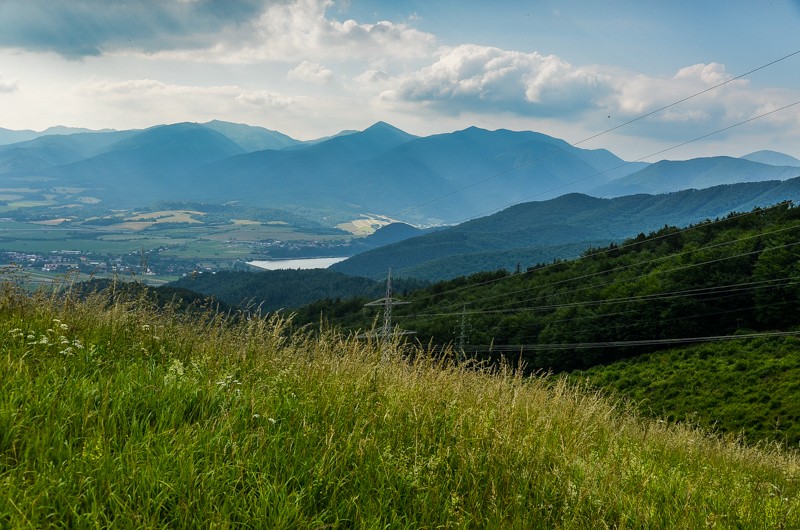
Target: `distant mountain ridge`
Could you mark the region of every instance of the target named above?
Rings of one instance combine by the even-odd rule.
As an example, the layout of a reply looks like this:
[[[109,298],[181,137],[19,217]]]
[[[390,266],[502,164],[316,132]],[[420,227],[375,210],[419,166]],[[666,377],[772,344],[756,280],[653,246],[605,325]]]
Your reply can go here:
[[[99,133],[116,132],[112,129],[95,130],[83,128],[77,128],[62,126],[53,126],[42,131],[24,130],[13,130],[0,127],[0,145],[4,145],[9,144],[27,141],[46,136],[55,135],[68,135],[84,133]]]
[[[157,126],[142,130],[81,132],[77,129],[55,128],[52,134],[0,147],[0,184],[7,188],[30,188],[33,181],[44,192],[53,186],[80,189],[110,208],[133,208],[160,201],[181,200],[216,204],[231,201],[256,206],[334,211],[339,219],[370,212],[419,225],[450,225],[525,201],[544,200],[574,192],[610,197],[640,193],[652,194],[745,181],[783,180],[800,175],[797,167],[772,165],[750,160],[718,157],[652,164],[627,162],[605,149],[581,149],[557,138],[531,131],[489,130],[471,127],[455,132],[418,137],[381,121],[362,131],[348,132],[305,143],[266,128],[215,120],[205,123],[183,123]],[[755,158],[778,160],[780,153],[753,153]],[[20,130],[22,135],[44,134]]]
[[[760,150],[741,157],[743,159],[770,165],[781,166],[787,166],[800,167],[800,160],[792,156],[779,152],[768,150]]]
[[[590,194],[602,197],[613,197],[643,193],[654,194],[671,192],[688,189],[701,189],[717,185],[772,180],[784,180],[800,176],[800,168],[788,166],[775,166],[744,159],[720,156],[700,158],[682,161],[659,161],[635,173],[591,189]]]
[[[558,259],[575,257],[590,246],[597,246],[636,235],[633,231],[651,231],[667,225],[682,226],[727,215],[731,211],[747,211],[788,200],[800,201],[800,177],[789,180],[734,184],[656,195],[643,194],[606,199],[579,194],[570,194],[546,201],[519,204],[492,215],[472,220],[450,228],[385,246],[356,255],[332,266],[331,270],[375,279],[385,276],[390,267],[396,276],[432,280],[438,280],[499,268],[513,270],[518,262],[523,268]]]

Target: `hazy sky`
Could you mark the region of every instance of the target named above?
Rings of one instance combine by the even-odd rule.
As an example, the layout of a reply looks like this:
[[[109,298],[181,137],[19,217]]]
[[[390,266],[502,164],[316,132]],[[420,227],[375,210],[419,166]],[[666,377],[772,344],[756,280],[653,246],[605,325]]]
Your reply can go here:
[[[800,0],[655,1],[643,0],[578,1],[442,0],[415,1],[319,0],[0,0],[0,128],[40,130],[56,124],[95,128],[141,128],[163,123],[218,119],[268,127],[301,139],[320,137],[346,129],[362,129],[381,119],[419,136],[475,126],[493,129],[535,130],[576,142],[800,49]],[[635,159],[800,100],[800,54],[723,87],[586,143],[580,147],[605,147],[628,159]],[[651,160],[721,154],[739,156],[759,149],[773,149],[800,157],[800,109],[799,105],[707,139],[657,156]]]

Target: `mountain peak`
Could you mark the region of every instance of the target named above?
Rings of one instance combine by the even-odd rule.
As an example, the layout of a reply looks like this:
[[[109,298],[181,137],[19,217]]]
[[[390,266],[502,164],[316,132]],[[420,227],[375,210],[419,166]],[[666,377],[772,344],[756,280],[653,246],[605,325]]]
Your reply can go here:
[[[395,145],[415,139],[417,137],[383,121],[379,121],[357,134],[339,138],[356,138],[369,139],[370,142],[376,141],[383,145]]]
[[[755,162],[777,166],[800,167],[800,160],[792,156],[783,153],[770,150],[760,150],[741,157],[743,159]]]
[[[398,133],[405,135],[414,136],[386,122],[382,121],[378,121],[369,127],[362,132],[372,131],[371,132],[380,131],[384,131]]]

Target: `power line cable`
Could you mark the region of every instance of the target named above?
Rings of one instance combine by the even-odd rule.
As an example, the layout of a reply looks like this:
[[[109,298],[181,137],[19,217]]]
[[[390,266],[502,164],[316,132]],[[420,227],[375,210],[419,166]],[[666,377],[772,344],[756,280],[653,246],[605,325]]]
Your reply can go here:
[[[764,113],[735,124],[695,138],[638,159],[607,170],[596,173],[546,191],[524,198],[519,203],[510,203],[502,207],[479,214],[480,216],[488,215],[517,204],[526,202],[538,196],[570,185],[593,177],[594,176],[622,167],[628,164],[646,159],[694,142],[756,120],[787,109],[800,104],[800,99],[788,105]],[[502,278],[492,281],[500,281],[504,278]],[[555,263],[550,266],[555,266]]]
[[[476,310],[459,313],[454,312],[440,313],[413,313],[405,315],[397,315],[397,318],[419,318],[450,317],[463,314],[470,316],[475,315],[500,314],[513,314],[521,312],[550,311],[567,308],[594,306],[609,304],[619,304],[633,302],[643,302],[677,298],[694,297],[706,295],[744,292],[761,288],[772,288],[792,286],[799,283],[795,277],[773,279],[711,287],[662,292],[643,295],[584,301],[516,308]],[[780,284],[772,286],[764,285],[777,282],[785,282]],[[704,298],[703,301],[713,300],[717,298]],[[571,321],[568,319],[557,322],[566,322]],[[518,301],[520,303],[531,300]]]
[[[752,215],[759,215],[775,208],[786,207],[788,203],[782,202],[765,208],[755,209],[749,212],[727,216],[727,217],[690,226],[664,234],[650,237],[640,240],[633,240],[628,243],[615,247],[610,247],[593,253],[591,257],[602,255],[612,252],[616,252],[682,234],[693,230],[743,218]],[[506,296],[539,288],[548,287],[579,279],[616,272],[633,267],[673,258],[677,256],[735,243],[776,233],[796,228],[800,225],[793,226],[717,244],[709,245],[678,254],[672,254],[661,256],[645,262],[639,262],[609,270],[564,280],[508,293],[498,296]],[[431,298],[438,297],[492,284],[530,274],[536,273],[557,266],[580,262],[580,261],[589,258],[585,255],[572,260],[551,263],[534,269],[530,269],[520,275],[505,276],[440,292],[430,294],[415,298],[411,303],[417,303]],[[351,318],[353,315],[344,315],[328,319],[328,323],[333,323]],[[577,289],[580,290],[608,285],[607,282]],[[646,274],[631,278],[635,280],[648,275]],[[455,313],[437,313],[437,315],[451,315]],[[483,301],[496,297],[487,297],[479,301]],[[570,294],[577,291],[569,291],[561,294]],[[399,315],[400,319],[407,315]]]
[[[711,136],[734,128],[795,106],[800,104],[800,100],[792,103],[747,119],[729,126],[700,136],[673,146],[639,158],[635,160],[604,171],[598,172],[588,176],[552,189],[522,199],[521,202],[525,202],[540,195],[586,180],[600,174],[617,169],[634,162],[639,162],[656,155],[661,154],[706,138]],[[744,76],[791,57],[800,54],[799,50],[739,76],[728,81],[729,82]],[[488,211],[478,215],[485,215],[496,212],[518,203],[511,203],[500,208]],[[673,106],[695,96],[690,96],[680,101],[670,105],[666,106],[661,110]],[[475,284],[457,289],[462,290],[476,287],[483,284]],[[487,281],[484,284],[492,283],[506,279],[507,277]],[[436,293],[429,296],[440,296],[445,293]],[[714,88],[711,88],[695,95],[707,92]],[[555,263],[548,266],[554,266],[559,264]],[[651,114],[659,111],[659,109],[650,113]],[[779,204],[772,207],[781,206]],[[727,218],[720,221],[728,220]],[[577,259],[584,259],[582,257]],[[728,83],[722,83],[721,85]]]
[[[796,331],[781,331],[743,334],[657,339],[646,339],[638,340],[574,343],[532,344],[504,345],[493,345],[484,349],[469,347],[470,352],[495,352],[500,353],[511,352],[545,350],[564,350],[598,348],[612,348],[657,345],[684,344],[748,339],[766,337],[784,337],[800,335],[800,330]]]
[[[573,143],[569,143],[568,147],[575,147],[668,109],[729,84],[756,72],[767,68],[792,57],[800,54],[800,49],[717,84],[646,113],[610,128]],[[474,182],[448,193],[411,207],[405,209],[391,216],[395,218],[414,210],[451,196],[529,165],[555,155],[561,152],[568,152],[568,148],[552,145],[553,149],[547,154],[517,165],[511,168]],[[552,192],[601,174],[626,166],[633,162],[626,163],[579,180],[568,183],[537,194],[532,197]],[[654,154],[632,161],[637,162],[667,151],[661,151]],[[675,147],[680,147],[684,144]]]
[[[664,261],[699,252],[736,244],[752,239],[756,239],[783,232],[800,228],[800,223],[791,226],[763,233],[748,236],[720,243],[700,247],[679,253],[675,253],[610,269],[606,271],[600,271],[544,284],[481,298],[467,302],[458,302],[472,305],[478,303],[499,298],[506,298],[510,296],[536,290],[541,290],[563,284],[594,277],[608,275],[635,267],[642,266]],[[561,296],[608,285],[617,281],[617,280],[586,286],[570,291],[555,293],[554,295]],[[635,277],[626,279],[626,281],[632,281],[649,276],[655,273],[649,272]],[[685,266],[656,272],[660,274],[684,269]],[[736,255],[720,259],[732,259],[743,255]],[[714,261],[690,264],[691,267]],[[753,252],[762,252],[770,249],[761,249]],[[532,300],[529,299],[513,303],[521,303]],[[457,305],[453,303],[443,309]],[[799,243],[790,243],[789,247]],[[579,260],[574,260],[573,263]]]
[[[660,235],[651,236],[641,240],[633,240],[621,245],[600,250],[590,255],[593,257],[628,249],[645,244],[682,234],[689,231],[739,219],[747,216],[764,213],[772,209],[787,206],[786,201],[770,206],[738,214],[730,215],[713,221],[709,221],[691,225],[683,228],[677,228],[671,232]],[[414,299],[418,301],[438,297],[496,283],[520,276],[518,275],[509,275],[455,288],[447,291],[433,293]],[[558,261],[534,268],[521,273],[523,276],[551,268],[581,261],[590,257],[585,255],[571,260]]]
[[[785,110],[800,104],[800,100],[796,101],[771,111],[766,112],[734,124],[697,137],[639,158],[602,171],[597,172],[587,176],[526,197],[518,201],[501,206],[478,214],[478,218],[496,213],[512,206],[529,201],[537,197],[565,188],[592,178],[615,170],[637,162],[641,162],[647,159],[673,150],[709,137],[732,129],[751,122]],[[470,219],[465,219],[460,222],[465,222]]]
[[[746,306],[720,311],[696,313],[695,314],[678,317],[663,318],[659,320],[659,323],[675,322],[694,319],[748,311],[754,311],[758,308],[754,305]],[[570,330],[570,333],[578,334],[585,333],[595,333],[607,330],[607,328],[582,328],[584,329]],[[632,328],[643,325],[639,322],[627,323],[629,324],[616,325],[613,329],[618,330]],[[770,304],[764,304],[762,307],[776,308],[785,306],[796,302],[790,301],[784,301]],[[583,319],[613,316],[618,313],[604,314],[594,315],[583,317]],[[572,319],[565,319],[561,320],[548,320],[547,324],[556,323],[568,322]],[[533,336],[518,337],[521,340],[526,339],[535,340],[539,337]],[[639,312],[635,310],[630,310],[622,313]],[[724,299],[728,297],[720,297],[714,300]],[[796,285],[799,283],[795,282],[787,285]]]

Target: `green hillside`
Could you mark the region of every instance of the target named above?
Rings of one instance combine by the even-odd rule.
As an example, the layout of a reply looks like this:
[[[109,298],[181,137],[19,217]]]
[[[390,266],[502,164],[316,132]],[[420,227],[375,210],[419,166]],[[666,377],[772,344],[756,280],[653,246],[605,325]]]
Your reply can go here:
[[[696,346],[643,355],[633,359],[595,367],[585,372],[575,372],[575,377],[586,378],[597,387],[632,401],[641,412],[673,421],[687,422],[718,431],[742,436],[749,441],[774,440],[796,448],[800,442],[800,340],[796,337],[770,339],[765,338]]]
[[[0,526],[9,528],[74,527],[162,528],[167,527],[353,528],[795,528],[800,526],[800,468],[797,454],[771,447],[753,448],[709,437],[701,431],[640,419],[620,405],[567,382],[444,364],[431,360],[422,349],[385,348],[328,332],[320,336],[289,332],[282,319],[242,319],[235,323],[219,316],[186,316],[138,302],[27,297],[8,283],[0,291],[0,484]]]
[[[743,433],[748,441],[773,440],[793,446],[800,442],[800,388],[793,378],[800,362],[800,344],[794,337],[800,333],[800,209],[784,204],[696,225],[682,230],[670,226],[611,246],[589,250],[578,260],[550,262],[516,274],[500,271],[459,278],[401,296],[408,304],[393,309],[393,322],[403,330],[413,330],[420,344],[463,346],[464,356],[524,366],[528,373],[587,370],[592,383],[641,404],[645,413],[676,420],[691,420],[723,432]],[[378,314],[348,300],[338,304],[317,302],[299,311],[296,322],[318,322],[320,313],[334,325],[353,331],[370,328]],[[648,362],[638,360],[642,355],[707,342],[717,342],[654,357]]]
[[[561,371],[586,368],[624,358],[646,351],[671,346],[671,339],[724,335],[746,330],[757,332],[792,329],[800,323],[800,246],[800,209],[784,204],[770,208],[729,216],[716,222],[706,222],[684,230],[668,227],[604,248],[590,249],[579,259],[534,267],[521,274],[485,273],[439,283],[405,297],[412,304],[396,308],[395,315],[403,328],[416,330],[423,343],[429,340],[442,344],[452,342],[462,319],[470,321],[469,343],[475,351],[509,352],[524,359],[530,368]],[[338,322],[351,328],[369,326],[370,316],[359,313]],[[621,341],[652,341],[633,348],[606,344]],[[319,317],[301,312],[301,319]]]

